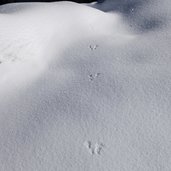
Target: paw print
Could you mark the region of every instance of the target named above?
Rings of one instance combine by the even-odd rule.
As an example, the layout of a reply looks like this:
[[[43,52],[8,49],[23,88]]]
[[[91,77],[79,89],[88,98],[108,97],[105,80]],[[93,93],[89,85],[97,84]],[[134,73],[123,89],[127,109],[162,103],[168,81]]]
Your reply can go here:
[[[100,155],[102,150],[104,146],[104,144],[102,143],[98,144],[98,143],[95,144],[94,153]]]
[[[100,76],[101,73],[95,73],[97,74],[92,75],[94,74],[89,74],[88,77],[90,81],[92,81],[96,78]]]
[[[101,151],[103,150],[104,146],[104,144],[102,143],[95,143],[95,145],[93,146],[91,141],[86,141],[85,143],[84,141],[84,146],[87,148],[88,152],[92,155],[101,155]]]
[[[94,76],[91,74],[89,75],[88,76],[90,81],[93,81],[94,80]]]
[[[89,47],[92,51],[97,49],[99,46],[97,45],[90,45]]]

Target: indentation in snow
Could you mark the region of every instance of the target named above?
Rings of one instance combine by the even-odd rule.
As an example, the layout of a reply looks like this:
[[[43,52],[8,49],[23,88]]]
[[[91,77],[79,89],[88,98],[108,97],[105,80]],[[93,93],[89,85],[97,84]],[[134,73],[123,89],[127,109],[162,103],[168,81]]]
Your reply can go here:
[[[89,74],[88,77],[90,81],[92,81],[100,76],[101,73],[95,73],[97,74],[92,75],[94,74]]]
[[[102,143],[95,143],[95,145],[93,146],[91,141],[86,141],[85,140],[84,145],[87,149],[88,151],[91,155],[101,155],[101,153],[104,147],[104,144]]]
[[[96,45],[90,45],[89,48],[93,51],[95,50],[100,46]]]

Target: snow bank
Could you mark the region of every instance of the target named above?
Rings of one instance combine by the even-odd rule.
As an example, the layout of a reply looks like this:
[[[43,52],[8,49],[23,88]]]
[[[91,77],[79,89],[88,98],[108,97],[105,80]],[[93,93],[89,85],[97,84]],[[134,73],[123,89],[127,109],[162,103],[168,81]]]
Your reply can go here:
[[[103,3],[79,4],[69,2],[43,3],[26,3],[4,5],[0,7],[0,127],[0,171],[21,170],[28,171],[32,170],[71,171],[111,171],[115,170],[120,171],[147,170],[152,171],[160,170],[164,171],[171,170],[171,121],[170,117],[171,109],[171,71],[170,67],[171,63],[170,56],[171,52],[170,25],[170,10],[171,6],[169,0],[145,1],[140,0],[120,1],[107,0]]]

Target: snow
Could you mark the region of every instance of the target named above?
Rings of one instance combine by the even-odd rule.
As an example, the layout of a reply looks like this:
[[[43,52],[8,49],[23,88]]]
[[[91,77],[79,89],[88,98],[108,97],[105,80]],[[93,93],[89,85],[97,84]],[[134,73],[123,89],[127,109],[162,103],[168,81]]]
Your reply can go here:
[[[167,0],[132,0],[128,1],[122,0],[107,0],[103,3],[81,4],[70,2],[36,3],[25,3],[11,4],[0,6],[0,129],[0,171],[7,171],[83,171],[157,171],[171,171],[171,165],[171,71],[171,21],[171,2]]]

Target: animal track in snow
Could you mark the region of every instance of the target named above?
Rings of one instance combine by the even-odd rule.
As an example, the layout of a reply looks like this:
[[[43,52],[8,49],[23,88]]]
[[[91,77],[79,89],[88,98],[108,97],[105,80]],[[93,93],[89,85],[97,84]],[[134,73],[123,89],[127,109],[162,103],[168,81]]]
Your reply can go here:
[[[102,150],[104,146],[104,144],[102,143],[98,144],[97,142],[95,145],[94,153],[100,155]]]
[[[134,12],[134,8],[132,8],[129,10],[133,13]]]
[[[97,45],[90,45],[89,47],[92,51],[97,49],[99,46]]]
[[[92,155],[101,155],[101,152],[104,147],[104,144],[102,143],[97,143],[93,146],[91,141],[86,141],[85,143],[84,141],[84,146],[87,148],[88,152]]]
[[[91,74],[88,75],[90,81],[92,81],[96,78],[100,76],[101,73],[96,73],[95,75]]]

